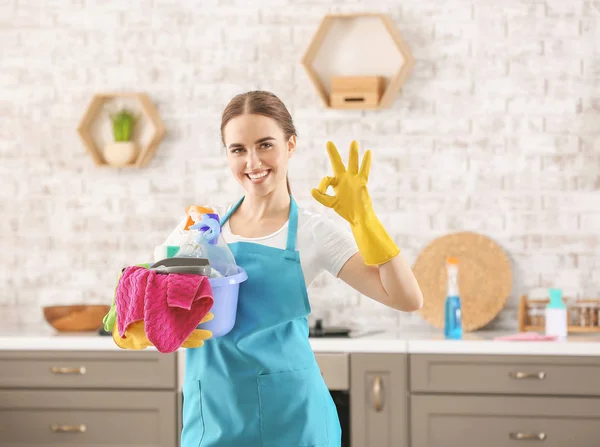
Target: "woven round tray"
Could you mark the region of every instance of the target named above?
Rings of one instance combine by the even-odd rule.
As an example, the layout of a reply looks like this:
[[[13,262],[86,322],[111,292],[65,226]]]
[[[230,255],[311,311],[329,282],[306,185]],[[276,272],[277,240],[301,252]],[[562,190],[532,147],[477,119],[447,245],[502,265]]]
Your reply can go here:
[[[434,326],[440,328],[444,328],[444,312],[447,289],[447,278],[446,261],[448,257],[456,257],[459,261],[459,293],[461,298],[463,331],[468,332],[482,328],[492,320],[504,307],[509,297],[512,287],[512,272],[509,259],[501,247],[488,237],[472,232],[460,232],[443,236],[434,240],[421,251],[414,265],[413,270],[424,296],[424,303],[420,313],[424,319]]]

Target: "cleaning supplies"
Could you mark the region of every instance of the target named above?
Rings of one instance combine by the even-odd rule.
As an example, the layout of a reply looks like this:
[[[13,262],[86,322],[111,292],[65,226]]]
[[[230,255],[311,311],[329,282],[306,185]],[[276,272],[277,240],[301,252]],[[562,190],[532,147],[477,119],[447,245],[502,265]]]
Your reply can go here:
[[[116,295],[116,291],[119,285],[120,280],[125,269],[122,269],[119,273],[116,283],[115,288],[115,292],[113,295],[113,299],[111,307],[108,313],[103,317],[104,331],[107,332],[111,332],[113,327],[116,323],[117,315],[116,304],[115,299]],[[137,266],[149,268],[151,264],[145,263],[137,264]]]
[[[149,269],[160,273],[167,274],[172,273],[193,274],[205,276],[209,276],[211,272],[211,267],[208,259],[199,257],[197,258],[166,258],[152,264]]]
[[[166,258],[170,258],[174,257],[179,250],[180,246],[163,244],[155,247],[153,258],[155,262]]]
[[[549,288],[549,302],[545,310],[546,315],[545,320],[545,331],[546,335],[556,336],[558,341],[559,340],[565,341],[567,337],[567,310],[562,298],[562,290],[555,288]]]
[[[221,228],[219,216],[216,214],[204,214],[200,222],[191,227],[192,230],[198,230],[199,234],[195,238],[201,249],[202,253],[208,258],[213,269],[222,276],[227,277],[238,273],[238,269],[233,254],[221,234]],[[219,277],[212,274],[210,278]]]
[[[191,226],[198,223],[201,219],[203,214],[207,214],[214,213],[213,207],[195,205],[191,205],[186,208],[186,214],[188,217],[185,225],[184,230],[189,230]]]
[[[219,216],[215,213],[206,213],[200,215],[197,220],[183,235],[179,251],[175,254],[175,258],[192,258],[203,257],[209,260],[211,267],[210,278],[227,277],[238,274],[238,268],[233,255],[228,245],[225,241],[221,234],[221,228]]]
[[[118,334],[122,339],[132,324],[138,321],[144,321],[144,331],[148,340],[161,353],[173,352],[179,348],[197,327],[214,305],[214,299],[211,286],[207,277],[198,274],[180,273],[163,274],[144,267],[132,266],[126,268],[119,281],[115,296],[117,319],[116,323]],[[206,332],[207,337],[213,336],[210,332]]]
[[[145,322],[141,320],[133,323],[128,326],[123,337],[121,337],[118,331],[118,325],[114,324],[112,331],[113,340],[117,346],[123,349],[134,350],[143,350],[153,345],[148,339],[145,330]],[[204,341],[212,337],[212,333],[206,330],[196,329],[190,335],[180,346],[182,348],[196,348],[204,345]],[[213,312],[208,312],[204,318],[199,322],[201,324],[208,322],[214,318]]]
[[[447,295],[445,303],[445,314],[444,335],[446,339],[462,339],[461,305],[458,284],[458,258],[449,257],[446,264],[447,272]]]

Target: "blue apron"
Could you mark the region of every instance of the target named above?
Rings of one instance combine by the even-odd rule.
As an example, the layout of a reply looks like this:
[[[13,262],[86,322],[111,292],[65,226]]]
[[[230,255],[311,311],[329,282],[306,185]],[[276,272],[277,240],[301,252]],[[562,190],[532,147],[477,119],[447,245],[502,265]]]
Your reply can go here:
[[[229,245],[237,264],[246,270],[249,279],[240,285],[236,322],[231,332],[219,338],[207,340],[202,347],[186,350],[186,364],[183,391],[183,424],[181,447],[307,447],[318,446],[339,447],[341,443],[341,429],[335,405],[321,375],[308,339],[310,305],[296,245],[298,214],[296,203],[292,197],[290,208],[287,241],[285,250],[250,242],[236,242]],[[223,219],[222,226],[242,202],[243,197]]]

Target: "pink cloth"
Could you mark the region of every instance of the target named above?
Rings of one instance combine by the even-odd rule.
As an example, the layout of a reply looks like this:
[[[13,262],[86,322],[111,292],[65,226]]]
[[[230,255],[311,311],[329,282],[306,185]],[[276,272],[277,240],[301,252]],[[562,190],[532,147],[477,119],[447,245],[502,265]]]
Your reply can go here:
[[[130,324],[143,320],[147,338],[159,351],[164,353],[176,351],[196,328],[200,322],[212,308],[214,301],[211,285],[207,277],[193,274],[161,274],[143,267],[133,266],[126,268],[118,283],[115,296],[118,329],[120,336],[124,337],[126,331]]]
[[[522,332],[512,335],[496,337],[495,336],[495,340],[502,341],[553,341],[557,339],[557,336],[544,335],[534,332]]]

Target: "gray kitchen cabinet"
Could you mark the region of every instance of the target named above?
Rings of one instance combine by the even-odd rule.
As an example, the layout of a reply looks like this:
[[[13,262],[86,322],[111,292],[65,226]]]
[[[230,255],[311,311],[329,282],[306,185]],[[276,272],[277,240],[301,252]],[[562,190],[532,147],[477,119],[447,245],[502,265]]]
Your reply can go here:
[[[153,351],[0,351],[0,445],[4,447],[63,446],[116,447],[140,446],[157,447],[172,447],[178,445],[180,424],[177,383],[177,354],[163,354]]]
[[[495,447],[528,444],[550,447],[591,447],[600,443],[600,389],[597,378],[600,374],[600,359],[593,357],[558,356],[411,354],[409,370],[411,447],[443,447],[453,445]]]
[[[151,351],[0,351],[0,388],[67,388],[104,389],[108,388],[129,389],[174,389],[176,385],[176,358],[174,354],[167,355]]]
[[[351,412],[351,447],[408,447],[408,411],[407,388],[407,355],[401,354],[351,353],[350,360],[351,382],[350,386]]]
[[[499,355],[469,355],[413,354],[410,358],[410,389],[412,393],[475,393],[498,394],[519,394],[581,396],[600,396],[600,358],[589,356],[547,356]]]
[[[542,445],[546,447],[592,447],[600,444],[600,399],[592,398],[500,396],[430,395],[411,396],[411,445],[415,447],[446,447],[451,446],[474,447],[503,447],[515,445]]]
[[[42,446],[46,447],[71,446],[103,447],[110,446],[127,447],[131,446],[162,447],[173,447],[177,441],[176,394],[166,391],[110,391],[98,390],[90,391],[68,390],[0,390],[0,444],[4,447],[19,447]]]

